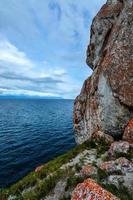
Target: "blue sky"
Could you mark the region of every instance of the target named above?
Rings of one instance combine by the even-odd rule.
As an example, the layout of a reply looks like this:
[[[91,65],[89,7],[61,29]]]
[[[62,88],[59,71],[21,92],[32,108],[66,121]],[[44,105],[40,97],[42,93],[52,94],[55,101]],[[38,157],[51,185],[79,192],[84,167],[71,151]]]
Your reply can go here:
[[[79,93],[84,80],[91,74],[91,69],[85,64],[86,54],[86,49],[89,42],[89,31],[92,20],[100,8],[107,0],[30,0],[0,0],[0,96],[5,95],[23,95],[43,97],[44,96],[54,96],[66,98],[75,98]]]

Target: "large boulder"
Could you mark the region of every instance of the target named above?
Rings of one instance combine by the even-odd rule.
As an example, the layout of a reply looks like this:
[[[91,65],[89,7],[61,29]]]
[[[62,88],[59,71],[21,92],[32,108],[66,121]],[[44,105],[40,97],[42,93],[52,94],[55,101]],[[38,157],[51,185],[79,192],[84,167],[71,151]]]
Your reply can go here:
[[[112,173],[116,174],[114,173],[118,172],[122,174],[131,173],[132,176],[133,170],[133,163],[124,157],[121,157],[115,160],[104,162],[99,165],[100,169],[101,169],[106,172],[108,173]]]
[[[130,145],[128,142],[124,141],[117,141],[113,143],[112,143],[108,151],[108,155],[113,157],[114,155],[114,157],[121,154],[125,154],[125,155],[129,153]]]
[[[74,191],[73,191],[72,195],[71,200],[85,200],[89,199],[96,200],[105,200],[103,199],[110,200],[119,200],[119,198],[118,198],[103,188],[99,185],[92,179],[87,179],[82,183],[78,184]]]
[[[80,94],[76,99],[74,105],[74,125],[76,132],[76,139],[79,144],[90,138],[92,133],[100,130],[107,134],[111,135],[115,138],[120,138],[128,121],[133,117],[133,42],[132,38],[133,28],[133,0],[108,0],[106,4],[102,8],[94,19],[91,27],[91,31],[90,44],[87,51],[87,63],[93,70],[92,76],[85,81]]]

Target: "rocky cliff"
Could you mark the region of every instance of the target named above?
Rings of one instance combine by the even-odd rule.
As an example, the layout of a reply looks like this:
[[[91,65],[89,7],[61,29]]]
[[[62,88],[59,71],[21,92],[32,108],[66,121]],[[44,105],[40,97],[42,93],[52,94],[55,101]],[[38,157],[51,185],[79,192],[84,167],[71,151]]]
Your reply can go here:
[[[132,37],[133,25],[133,0],[108,0],[94,19],[91,28],[91,37],[87,52],[87,63],[93,70],[92,76],[87,79],[84,84],[80,94],[75,100],[74,111],[74,125],[77,132],[76,138],[78,143],[82,143],[69,152],[49,162],[37,167],[34,171],[9,188],[0,191],[0,200],[90,200],[133,200],[133,51],[132,53],[133,45]],[[121,139],[117,141],[114,141],[115,138]]]
[[[91,30],[90,43],[87,50],[87,63],[93,71],[92,76],[85,80],[80,95],[76,98],[74,106],[74,125],[76,132],[76,139],[79,144],[90,138],[92,134],[98,130],[100,130],[107,134],[111,135],[115,138],[120,138],[127,123],[133,116],[133,42],[132,38],[133,30],[133,0],[108,0],[107,2],[101,9],[94,19],[91,26]]]

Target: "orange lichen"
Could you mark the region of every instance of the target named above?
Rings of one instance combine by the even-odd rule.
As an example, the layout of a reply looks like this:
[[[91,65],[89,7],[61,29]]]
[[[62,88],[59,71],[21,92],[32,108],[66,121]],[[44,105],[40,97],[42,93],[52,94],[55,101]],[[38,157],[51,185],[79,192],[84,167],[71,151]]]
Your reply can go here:
[[[84,176],[90,176],[96,174],[96,168],[91,165],[87,165],[85,166],[84,166],[80,172],[81,175]]]
[[[119,200],[118,198],[103,188],[99,185],[92,179],[88,179],[86,180],[82,183],[77,185],[77,186],[72,194],[72,196],[71,200],[97,200],[95,199],[100,200],[104,200],[102,199],[111,200]]]
[[[125,129],[123,137],[123,139],[129,142],[129,143],[133,143],[133,119],[131,119],[128,124],[126,128]]]
[[[105,162],[101,164],[100,163],[100,167],[99,165],[100,169],[104,170],[108,172],[111,172],[116,171],[116,165],[114,161],[107,161],[109,162]]]
[[[128,124],[128,127],[133,128],[133,119],[131,119]]]

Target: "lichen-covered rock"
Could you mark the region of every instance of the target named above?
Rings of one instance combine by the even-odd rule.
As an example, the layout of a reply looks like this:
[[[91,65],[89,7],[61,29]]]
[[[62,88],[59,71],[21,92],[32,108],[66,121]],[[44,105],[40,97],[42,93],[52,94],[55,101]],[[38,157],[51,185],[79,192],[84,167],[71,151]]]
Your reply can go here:
[[[127,141],[131,144],[133,144],[133,119],[131,119],[128,124],[126,128],[125,129],[123,136],[123,140]]]
[[[110,161],[104,162],[99,165],[100,169],[101,169],[108,173],[114,173],[118,172],[122,174],[129,173],[133,173],[133,163],[127,159],[123,157],[119,157],[121,158],[115,160],[114,162],[114,160]]]
[[[127,174],[123,177],[124,179],[123,185],[127,188],[133,199],[133,173],[125,173]]]
[[[121,157],[115,161],[116,164],[118,169],[120,169],[123,174],[126,173],[133,173],[133,163],[127,159],[123,157]]]
[[[116,200],[120,199],[118,198],[103,188],[99,185],[93,180],[92,179],[88,179],[86,180],[82,183],[77,185],[77,186],[73,192],[72,195],[71,200],[105,200],[103,199],[110,200]]]
[[[113,156],[121,154],[127,154],[129,152],[130,146],[128,142],[124,141],[117,141],[113,143],[112,143],[109,150],[108,151],[109,156]]]
[[[105,172],[112,173],[116,172],[118,170],[116,165],[115,161],[106,161],[108,162],[104,162],[99,165],[100,169],[104,170]]]
[[[131,196],[133,197],[133,173],[127,173],[124,175],[111,175],[107,178],[107,182],[108,184],[112,184],[114,185],[119,189],[123,188],[124,185],[125,189],[126,187],[128,191]]]
[[[109,177],[108,175],[107,182],[109,184],[113,184],[114,185],[119,189],[122,185],[124,182],[124,176],[122,175],[110,175]]]
[[[102,142],[106,144],[111,145],[114,141],[113,137],[104,133],[101,131],[96,131],[98,132],[94,132],[91,136],[91,140],[97,143],[102,143]]]
[[[97,170],[96,167],[95,167],[91,165],[87,165],[85,166],[81,169],[80,174],[82,177],[90,177],[97,174]]]
[[[133,70],[133,40],[131,40],[132,36],[133,28],[133,0],[128,0],[124,1],[122,0],[108,0],[106,4],[102,7],[100,11],[94,19],[91,28],[91,33],[90,44],[87,51],[87,62],[90,67],[94,70],[92,76],[87,79],[84,83],[83,87],[80,94],[76,99],[74,105],[74,126],[77,133],[76,136],[77,143],[81,143],[91,137],[92,133],[98,131],[96,130],[101,130],[105,133],[113,136],[114,137],[118,137],[122,135],[125,127],[129,120],[133,115],[133,76],[132,78]]]

